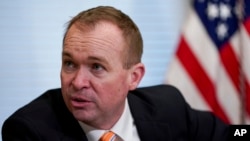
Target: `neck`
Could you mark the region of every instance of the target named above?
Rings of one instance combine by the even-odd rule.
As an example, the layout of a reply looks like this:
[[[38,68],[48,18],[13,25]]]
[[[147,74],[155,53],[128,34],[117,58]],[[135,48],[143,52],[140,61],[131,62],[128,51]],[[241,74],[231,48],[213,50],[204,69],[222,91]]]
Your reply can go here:
[[[107,113],[109,114],[105,117],[100,117],[95,121],[97,122],[89,122],[93,124],[91,124],[85,123],[95,128],[104,130],[108,130],[110,129],[115,125],[122,115],[124,111],[125,107],[125,100],[122,104],[121,102],[120,108],[119,108],[115,111]]]

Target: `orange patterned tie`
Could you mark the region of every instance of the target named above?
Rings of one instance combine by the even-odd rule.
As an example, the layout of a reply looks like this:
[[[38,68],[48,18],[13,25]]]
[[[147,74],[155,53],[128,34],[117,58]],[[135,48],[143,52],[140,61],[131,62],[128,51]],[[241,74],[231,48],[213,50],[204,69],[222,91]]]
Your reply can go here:
[[[106,132],[104,135],[103,134],[99,141],[117,141],[117,137],[116,134],[111,131]]]

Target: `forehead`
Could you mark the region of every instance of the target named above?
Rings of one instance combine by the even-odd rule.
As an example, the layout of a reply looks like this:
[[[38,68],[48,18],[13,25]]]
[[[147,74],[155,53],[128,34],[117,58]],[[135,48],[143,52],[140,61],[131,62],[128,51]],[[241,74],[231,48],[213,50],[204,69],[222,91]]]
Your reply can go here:
[[[92,37],[97,39],[109,41],[115,43],[121,43],[125,44],[125,39],[123,35],[123,31],[114,24],[110,22],[106,21],[99,21],[98,23],[86,25],[88,24],[84,23],[77,22],[70,27],[65,36],[64,43],[67,42],[68,39],[78,36],[78,40],[79,39],[85,40],[88,37]]]
[[[63,53],[67,52],[68,55],[68,53],[72,55],[77,54],[82,55],[86,57],[93,56],[97,56],[102,57],[107,59],[105,60],[113,60],[112,56],[117,58],[114,58],[120,60],[123,55],[122,53],[124,52],[125,46],[124,37],[123,39],[122,31],[117,27],[111,23],[105,22],[101,22],[103,23],[99,23],[93,28],[76,25],[72,25],[66,35],[64,41],[63,46]]]
[[[126,44],[122,31],[114,24],[110,22],[104,21],[100,21],[93,26],[93,25],[88,25],[84,24],[76,23],[71,26],[67,32],[64,39],[63,46],[66,46],[72,43],[89,42],[95,42],[96,44],[105,45],[116,50],[122,50],[124,49]]]

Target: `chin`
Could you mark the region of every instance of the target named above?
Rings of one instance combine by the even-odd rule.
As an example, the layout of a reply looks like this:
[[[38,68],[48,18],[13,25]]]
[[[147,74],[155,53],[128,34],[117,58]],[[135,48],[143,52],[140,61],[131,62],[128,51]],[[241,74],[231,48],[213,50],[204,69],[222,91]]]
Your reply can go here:
[[[85,123],[89,122],[89,120],[90,122],[92,118],[93,120],[93,116],[88,113],[88,112],[81,110],[73,110],[71,111],[73,115],[75,118],[76,119],[79,121],[81,121]]]

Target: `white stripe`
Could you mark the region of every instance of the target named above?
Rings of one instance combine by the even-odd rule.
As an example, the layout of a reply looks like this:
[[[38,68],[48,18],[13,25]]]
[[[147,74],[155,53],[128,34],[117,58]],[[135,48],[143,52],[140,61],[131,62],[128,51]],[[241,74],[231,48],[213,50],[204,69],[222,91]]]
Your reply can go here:
[[[230,39],[230,43],[232,47],[232,48],[236,55],[238,60],[239,60],[239,59],[241,52],[240,48],[241,44],[241,40],[240,33],[237,31]]]
[[[190,104],[190,106],[196,109],[205,110],[210,110],[209,106],[206,103],[202,96],[201,96],[196,88],[196,87],[192,81],[192,80],[186,72],[179,61],[178,58],[175,57],[171,63],[166,77],[166,83],[173,85],[179,89],[188,103]]]
[[[243,51],[242,49],[243,54],[241,60],[242,58],[243,68],[244,72],[249,83],[250,81],[250,39],[249,35],[246,30],[245,27],[242,26],[241,29],[241,33],[242,41]]]
[[[111,141],[115,141],[116,137],[116,135],[114,133],[110,140]]]
[[[223,110],[228,117],[231,123],[234,124],[240,124],[241,122],[241,105],[240,98],[238,92],[234,86],[232,85],[234,85],[230,79],[223,66],[222,64],[220,68],[218,68],[218,74],[216,84],[215,84],[217,92],[217,98]]]

